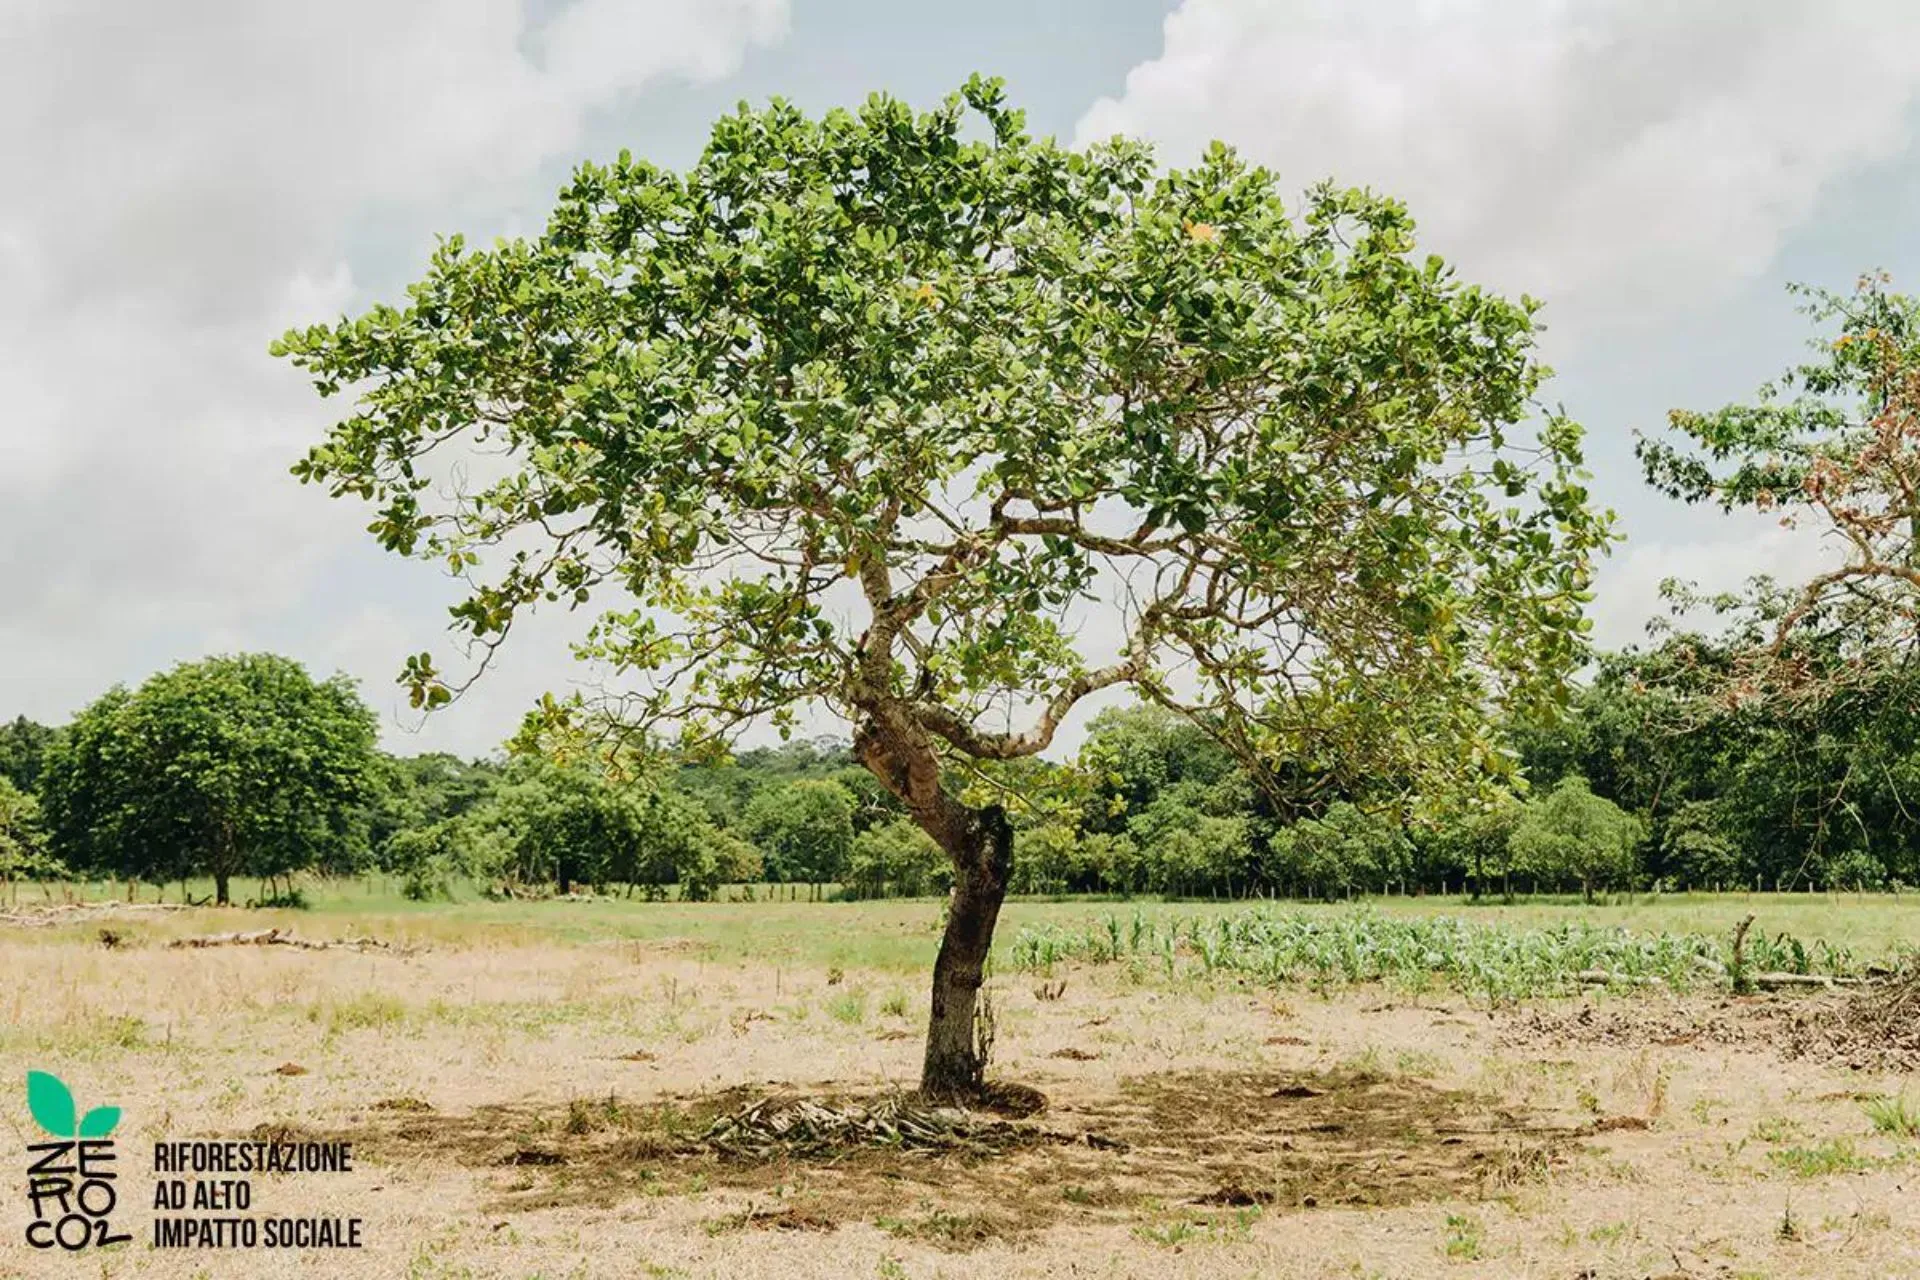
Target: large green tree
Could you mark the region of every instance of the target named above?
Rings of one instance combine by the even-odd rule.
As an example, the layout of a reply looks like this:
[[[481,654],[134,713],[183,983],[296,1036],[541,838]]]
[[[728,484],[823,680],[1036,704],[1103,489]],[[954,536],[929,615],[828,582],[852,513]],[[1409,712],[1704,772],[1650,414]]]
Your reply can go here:
[[[1275,175],[1216,145],[1193,168],[1159,171],[1147,146],[1120,138],[1076,152],[1030,136],[995,82],[979,80],[925,114],[885,96],[814,119],[783,102],[721,118],[698,162],[676,173],[628,156],[576,171],[542,234],[480,250],[449,238],[403,305],[288,334],[278,345],[329,395],[351,390],[357,405],[295,469],[302,478],[377,506],[372,532],[388,549],[445,563],[473,582],[454,624],[484,648],[502,643],[523,610],[614,595],[581,648],[609,668],[606,698],[547,707],[712,745],[755,718],[783,725],[822,705],[855,725],[855,754],[951,858],[954,886],[934,974],[922,1087],[941,1094],[977,1086],[983,1066],[974,1009],[1012,858],[1012,822],[976,767],[1042,753],[1083,698],[1118,685],[1201,720],[1245,760],[1456,782],[1504,767],[1488,722],[1499,709],[1553,699],[1581,659],[1590,562],[1607,537],[1582,485],[1577,426],[1540,410],[1531,310],[1460,283],[1440,260],[1416,253],[1412,219],[1393,199],[1324,185],[1290,202]],[[420,655],[404,677],[429,707],[465,687]],[[485,450],[487,479],[448,498],[445,482],[465,450]]]
[[[1690,734],[1748,746],[1730,765],[1735,780],[1692,825],[1709,816],[1751,845],[1784,850],[1798,865],[1768,869],[1788,883],[1802,876],[1845,885],[1912,868],[1914,792],[1914,688],[1920,680],[1920,299],[1895,292],[1884,275],[1867,275],[1850,294],[1799,288],[1816,329],[1810,356],[1745,402],[1707,411],[1675,410],[1667,433],[1643,440],[1638,448],[1651,484],[1688,502],[1713,502],[1730,511],[1766,512],[1820,540],[1835,553],[1830,566],[1800,582],[1755,581],[1744,591],[1702,601],[1676,588],[1680,604],[1711,604],[1727,625],[1711,638],[1683,635],[1665,647],[1670,685],[1685,691]],[[1712,852],[1692,840],[1692,853]]]
[[[56,874],[63,868],[48,855],[40,823],[39,807],[34,796],[17,788],[6,776],[0,774],[0,884],[10,885],[18,879],[43,879]]]
[[[54,851],[71,867],[160,883],[197,874],[214,878],[218,903],[230,902],[230,879],[237,874],[271,876],[348,858],[361,830],[376,733],[375,718],[345,676],[315,682],[297,662],[270,654],[249,654],[187,663],[152,677],[133,692],[117,687],[80,713],[48,750],[40,782],[45,821]]]
[[[839,879],[846,867],[855,834],[853,796],[836,782],[825,780],[804,780],[761,791],[749,805],[742,820],[742,832],[761,850],[771,879],[819,885]]]
[[[1516,868],[1550,881],[1572,881],[1580,884],[1587,902],[1592,902],[1594,886],[1610,887],[1628,882],[1636,869],[1635,853],[1646,832],[1640,821],[1610,801],[1593,794],[1584,778],[1569,774],[1544,794],[1531,799],[1520,813],[1508,842]]]

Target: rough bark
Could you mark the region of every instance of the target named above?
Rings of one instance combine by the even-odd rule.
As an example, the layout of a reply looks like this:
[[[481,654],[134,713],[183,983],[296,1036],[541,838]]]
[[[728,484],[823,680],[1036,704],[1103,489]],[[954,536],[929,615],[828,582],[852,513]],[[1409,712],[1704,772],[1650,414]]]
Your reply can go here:
[[[1003,809],[997,805],[976,811],[962,848],[947,850],[954,863],[955,877],[944,936],[934,967],[930,1018],[920,1090],[928,1096],[962,1096],[980,1091],[986,1066],[986,1049],[976,1032],[979,993],[998,915],[1006,892],[1011,859],[1012,828]]]
[[[215,872],[216,892],[216,905],[230,905],[229,882],[229,875],[223,871]]]
[[[924,731],[895,705],[880,703],[855,733],[856,756],[906,807],[913,820],[946,852],[955,870],[947,922],[934,970],[930,1019],[921,1083],[922,1093],[938,1097],[962,1096],[980,1089],[986,1065],[984,1047],[976,1038],[976,1012],[988,953],[1010,874],[1012,827],[1002,806],[970,807],[951,795],[941,784],[939,755]]]

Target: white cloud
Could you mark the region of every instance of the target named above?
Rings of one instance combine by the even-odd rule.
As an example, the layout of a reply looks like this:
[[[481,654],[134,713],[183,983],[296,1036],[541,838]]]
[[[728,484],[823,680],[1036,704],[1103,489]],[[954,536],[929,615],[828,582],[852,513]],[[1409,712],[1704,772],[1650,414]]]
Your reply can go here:
[[[1163,53],[1131,70],[1120,98],[1098,101],[1078,124],[1081,141],[1123,132],[1161,140],[1168,158],[1187,158],[1214,137],[1230,141],[1299,188],[1328,176],[1406,198],[1430,245],[1457,261],[1469,278],[1546,299],[1548,323],[1563,332],[1712,300],[1729,286],[1763,271],[1829,182],[1896,153],[1906,142],[1920,83],[1920,7],[1892,0],[1830,5],[1807,0],[1714,0],[1678,5],[1651,0],[1534,0],[1425,0],[1419,3],[1353,3],[1348,0],[1186,0],[1165,22]]]
[[[323,630],[345,612],[316,585],[344,559],[372,563],[359,513],[296,485],[286,472],[339,406],[319,403],[297,373],[265,356],[267,341],[290,324],[326,319],[360,303],[353,269],[370,235],[383,252],[410,254],[452,206],[504,217],[541,165],[576,149],[590,114],[657,80],[714,80],[785,31],[787,0],[576,0],[535,26],[522,0],[342,0],[319,6],[208,0],[163,5],[71,0],[0,8],[0,310],[0,576],[9,594],[0,614],[0,711],[59,718],[116,678],[137,678],[161,663],[306,622]],[[405,608],[407,641],[382,656],[352,644],[353,669],[374,692],[387,688],[399,655],[433,640],[444,619],[435,600]]]
[[[1094,103],[1077,124],[1080,143],[1122,132],[1155,139],[1166,162],[1185,163],[1216,137],[1276,170],[1290,192],[1328,177],[1406,199],[1428,248],[1450,258],[1466,279],[1545,300],[1549,356],[1567,367],[1612,345],[1614,365],[1574,413],[1602,435],[1611,468],[1595,485],[1598,500],[1623,507],[1632,542],[1601,571],[1594,610],[1597,638],[1606,646],[1642,641],[1645,620],[1665,611],[1657,586],[1670,576],[1725,590],[1762,571],[1792,582],[1826,563],[1826,550],[1803,535],[1656,502],[1625,460],[1619,432],[1659,420],[1617,350],[1679,345],[1701,353],[1683,378],[1662,353],[1659,393],[1714,403],[1751,386],[1746,371],[1727,383],[1728,368],[1754,354],[1701,338],[1760,331],[1731,309],[1738,289],[1769,273],[1788,238],[1804,233],[1822,195],[1883,163],[1910,160],[1920,89],[1920,6],[1889,0],[1830,5],[1808,0],[1700,0],[1682,5],[1655,0],[1380,0],[1185,0],[1165,22],[1162,51],[1127,74],[1122,94]],[[1761,374],[1795,357],[1789,348],[1759,354]],[[1859,268],[1875,265],[1885,246],[1858,245]]]
[[[1650,619],[1668,617],[1669,607],[1661,595],[1661,585],[1670,578],[1711,591],[1734,589],[1763,574],[1785,584],[1800,583],[1843,562],[1841,549],[1809,528],[1785,528],[1774,519],[1753,515],[1731,517],[1716,536],[1631,544],[1600,570],[1595,586],[1596,601],[1591,611],[1596,644],[1607,649],[1647,643],[1646,625]],[[1684,616],[1681,623],[1711,630],[1716,625],[1710,611]]]

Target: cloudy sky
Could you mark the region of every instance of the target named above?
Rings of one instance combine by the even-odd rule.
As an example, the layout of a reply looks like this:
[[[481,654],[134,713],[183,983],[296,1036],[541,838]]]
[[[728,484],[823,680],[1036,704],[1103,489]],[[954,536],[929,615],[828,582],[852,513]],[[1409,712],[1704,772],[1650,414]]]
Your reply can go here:
[[[0,0],[0,713],[58,722],[108,686],[205,653],[268,647],[361,679],[397,750],[490,750],[539,691],[567,685],[566,618],[544,619],[469,698],[420,729],[401,713],[392,682],[403,654],[439,646],[451,588],[430,566],[390,560],[363,534],[364,513],[295,483],[286,468],[324,428],[330,412],[265,346],[281,330],[397,295],[440,231],[485,238],[535,229],[569,166],[625,148],[672,165],[696,156],[709,120],[738,100],[784,95],[817,110],[881,88],[929,104],[977,69],[1004,76],[1037,130],[1080,141],[1122,131],[1154,138],[1174,163],[1219,136],[1304,185],[1328,175],[1408,199],[1428,241],[1473,279],[1545,298],[1557,398],[1589,428],[1598,491],[1630,536],[1604,574],[1595,613],[1604,643],[1636,639],[1669,574],[1728,584],[1760,569],[1801,570],[1820,554],[1771,528],[1672,505],[1638,485],[1630,438],[1669,409],[1737,399],[1796,356],[1802,332],[1782,285],[1796,279],[1844,288],[1860,270],[1882,266],[1913,287],[1920,269],[1920,7],[1898,0],[1590,0],[972,0],[964,5],[868,0],[204,0]]]

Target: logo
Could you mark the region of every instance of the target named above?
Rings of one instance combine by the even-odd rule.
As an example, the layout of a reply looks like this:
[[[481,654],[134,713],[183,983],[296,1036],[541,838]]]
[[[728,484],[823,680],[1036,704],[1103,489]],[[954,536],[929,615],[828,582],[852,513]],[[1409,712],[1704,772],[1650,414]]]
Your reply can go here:
[[[113,1234],[109,1219],[117,1205],[115,1144],[110,1136],[120,1120],[120,1108],[100,1105],[80,1114],[67,1084],[47,1072],[29,1071],[26,1078],[28,1107],[35,1121],[53,1140],[29,1144],[28,1193],[33,1216],[25,1234],[29,1245],[39,1249],[60,1248],[69,1252],[130,1241],[130,1234]]]

